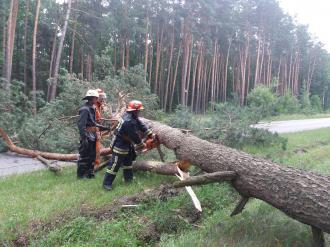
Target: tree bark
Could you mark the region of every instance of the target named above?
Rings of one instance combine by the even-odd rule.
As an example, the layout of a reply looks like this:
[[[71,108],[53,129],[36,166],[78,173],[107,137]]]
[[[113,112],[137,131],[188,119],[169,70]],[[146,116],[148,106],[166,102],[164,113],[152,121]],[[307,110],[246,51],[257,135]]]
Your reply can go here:
[[[62,32],[62,35],[59,44],[56,59],[54,72],[54,76],[53,83],[51,87],[50,97],[50,101],[54,100],[56,96],[57,87],[57,83],[59,74],[59,70],[62,52],[63,50],[64,41],[66,34],[67,28],[71,10],[72,0],[68,0],[68,5],[65,20]]]
[[[33,113],[35,116],[37,112],[36,99],[36,46],[37,42],[36,41],[37,37],[38,23],[40,8],[40,0],[37,0],[36,9],[35,19],[34,24],[33,38],[32,53],[32,86],[33,104]]]
[[[232,185],[243,197],[257,198],[264,201],[277,208],[289,216],[303,223],[319,228],[325,232],[330,233],[330,177],[316,174],[311,172],[284,166],[259,158],[254,157],[248,154],[220,145],[208,142],[188,134],[183,134],[180,130],[155,122],[144,119],[160,138],[160,142],[170,149],[174,150],[177,158],[180,160],[186,160],[207,172],[231,171],[236,172],[237,178],[233,180]]]
[[[145,77],[147,76],[147,72],[148,58],[148,54],[149,48],[148,50],[149,42],[148,44],[149,38],[149,18],[147,13],[146,22],[146,27],[145,42],[145,46],[144,63],[144,67]]]
[[[24,79],[24,93],[27,94],[27,74],[28,69],[26,68],[28,67],[27,60],[27,45],[28,27],[28,19],[30,3],[30,0],[26,0],[25,3],[25,9],[24,26],[24,73],[23,77]]]
[[[5,64],[6,70],[5,76],[6,82],[5,87],[6,85],[6,89],[9,89],[11,84],[12,63],[13,59],[13,54],[15,35],[16,25],[18,9],[18,0],[11,0],[10,6],[10,10],[7,25],[7,35],[6,56],[6,60]]]
[[[69,66],[69,73],[72,74],[73,72],[73,64],[74,58],[75,42],[76,30],[77,24],[77,20],[75,20],[74,25],[72,36],[71,47],[70,57]]]

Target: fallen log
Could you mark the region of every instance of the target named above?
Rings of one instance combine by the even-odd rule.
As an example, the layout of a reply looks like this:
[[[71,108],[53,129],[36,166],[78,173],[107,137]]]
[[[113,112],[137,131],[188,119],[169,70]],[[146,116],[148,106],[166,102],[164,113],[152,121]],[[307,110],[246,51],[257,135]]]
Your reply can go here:
[[[79,156],[79,154],[65,154],[59,153],[43,152],[41,151],[28,149],[19,147],[15,145],[6,133],[1,127],[0,129],[0,134],[6,143],[10,151],[14,152],[18,154],[25,155],[30,157],[35,158],[38,156],[40,156],[46,159],[51,160],[70,161],[77,160]],[[111,151],[110,152],[110,148],[104,148],[100,151],[102,156],[109,155]]]
[[[330,234],[330,177],[303,170],[280,165],[264,159],[255,157],[240,151],[218,144],[214,144],[191,135],[182,133],[180,130],[172,128],[163,124],[144,119],[159,137],[161,144],[174,151],[178,160],[186,160],[195,165],[206,172],[211,173],[225,171],[235,172],[238,176],[230,182],[242,197],[249,198],[256,198],[266,202],[285,213],[292,218],[321,230]],[[246,201],[241,202],[244,206]]]
[[[62,168],[58,165],[56,163],[52,163],[57,161],[50,162],[49,160],[48,160],[38,155],[36,158],[37,159],[41,162],[51,171],[57,174],[60,172],[61,172]]]
[[[162,175],[167,175],[174,176],[178,174],[177,170],[177,166],[175,162],[169,162],[165,163],[154,161],[143,161],[140,160],[133,162],[133,169],[135,170],[142,171],[146,171],[156,173]]]

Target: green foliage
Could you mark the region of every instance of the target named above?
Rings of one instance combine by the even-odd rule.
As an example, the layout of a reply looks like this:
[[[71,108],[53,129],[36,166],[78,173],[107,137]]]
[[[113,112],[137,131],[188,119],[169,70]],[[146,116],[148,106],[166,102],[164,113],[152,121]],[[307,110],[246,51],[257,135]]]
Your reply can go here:
[[[175,111],[174,115],[173,115],[168,118],[167,118],[165,122],[169,125],[176,128],[189,129],[190,129],[192,123],[193,115],[188,107],[186,107],[182,105],[178,105]]]
[[[286,149],[287,140],[276,134],[273,134],[265,130],[252,128],[251,125],[254,124],[260,120],[259,107],[238,107],[230,103],[220,104],[215,105],[215,111],[207,122],[201,126],[198,122],[193,128],[200,137],[217,142],[220,142],[226,145],[237,148],[241,148],[245,145],[249,144],[259,146],[271,146],[269,145],[281,146],[282,149]]]
[[[309,92],[307,90],[303,90],[300,96],[300,104],[302,112],[307,114],[312,113],[311,100],[310,102]]]
[[[0,83],[0,126],[8,132],[8,133],[13,134],[20,129],[21,129],[22,125],[26,118],[32,115],[32,106],[31,102],[28,98],[24,93],[24,87],[23,83],[15,80],[12,83],[9,91],[4,89],[4,85]]]
[[[276,98],[275,94],[271,91],[271,89],[265,86],[262,85],[257,87],[250,92],[247,97],[248,105],[256,111],[263,117],[264,117],[276,114],[275,113],[274,111],[276,102]]]
[[[285,91],[284,95],[277,98],[276,107],[276,112],[280,114],[291,114],[299,112],[299,101],[294,97],[290,91],[286,92]]]
[[[320,97],[317,95],[312,95],[310,99],[311,105],[312,110],[313,108],[313,112],[319,113],[322,112],[323,108],[322,110],[322,105]]]
[[[97,55],[95,59],[95,76],[97,80],[104,80],[107,76],[113,77],[114,75],[113,67],[111,59],[111,51],[110,47],[107,47],[106,49],[102,51],[101,56]]]
[[[141,66],[135,66],[129,70],[121,73],[113,78],[109,75],[103,81],[90,82],[81,80],[73,75],[67,74],[63,74],[60,79],[60,92],[58,97],[52,102],[47,104],[41,108],[36,116],[29,116],[23,124],[24,126],[19,132],[19,138],[23,146],[34,149],[56,152],[62,152],[64,153],[73,152],[78,148],[79,137],[76,125],[76,119],[69,121],[60,120],[59,118],[65,116],[74,116],[78,114],[78,110],[84,103],[82,99],[89,88],[100,88],[104,89],[108,96],[107,101],[115,110],[117,103],[118,93],[121,92],[129,94],[128,100],[133,99],[138,99],[142,101],[146,109],[145,114],[150,116],[153,110],[158,107],[156,95],[151,94],[149,85],[146,81],[143,74],[143,70]]]

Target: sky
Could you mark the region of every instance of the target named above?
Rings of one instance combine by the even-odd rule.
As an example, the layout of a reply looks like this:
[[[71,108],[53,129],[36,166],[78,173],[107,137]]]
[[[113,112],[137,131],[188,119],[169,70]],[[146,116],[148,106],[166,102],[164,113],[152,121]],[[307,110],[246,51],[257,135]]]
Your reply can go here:
[[[298,23],[305,24],[309,25],[309,30],[312,35],[317,37],[325,46],[324,48],[330,52],[330,26],[329,28],[330,20],[330,0],[279,0],[280,5],[284,11],[297,19]]]

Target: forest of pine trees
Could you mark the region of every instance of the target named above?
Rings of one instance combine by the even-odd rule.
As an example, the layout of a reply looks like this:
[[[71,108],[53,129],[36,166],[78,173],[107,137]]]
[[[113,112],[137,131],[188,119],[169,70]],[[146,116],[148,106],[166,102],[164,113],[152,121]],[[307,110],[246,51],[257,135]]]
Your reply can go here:
[[[107,76],[113,76],[121,70],[128,70],[132,65],[143,64],[146,78],[153,92],[158,95],[160,108],[169,111],[179,104],[190,107],[196,113],[205,112],[212,103],[235,99],[241,105],[246,104],[248,91],[262,84],[270,87],[279,95],[289,92],[298,97],[303,91],[320,97],[325,108],[329,106],[330,78],[330,70],[329,55],[320,42],[309,34],[307,26],[300,25],[291,17],[283,12],[276,0],[118,0],[68,0],[64,2],[52,0],[2,0],[0,8],[0,39],[2,46],[0,53],[0,60],[2,83],[4,89],[9,90],[13,80],[23,81],[26,93],[35,103],[37,92],[50,102],[58,95],[58,78],[62,68],[84,80],[102,80],[104,75],[96,72],[103,60],[96,58],[103,55],[111,58],[110,68],[114,72]],[[34,112],[38,111],[34,103]]]

